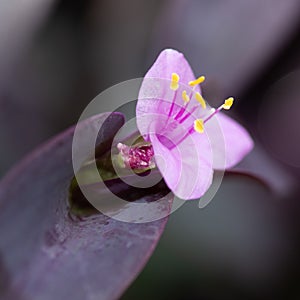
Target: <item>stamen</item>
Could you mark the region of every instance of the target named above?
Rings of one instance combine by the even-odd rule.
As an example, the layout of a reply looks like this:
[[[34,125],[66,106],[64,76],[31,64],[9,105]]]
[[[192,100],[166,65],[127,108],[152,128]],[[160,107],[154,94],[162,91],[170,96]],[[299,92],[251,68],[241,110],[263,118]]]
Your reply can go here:
[[[188,103],[190,100],[190,98],[187,94],[187,93],[185,89],[182,93],[182,98],[185,103]]]
[[[199,133],[203,133],[204,131],[204,123],[202,119],[198,119],[194,121],[194,130]]]
[[[194,106],[191,110],[191,111],[186,113],[186,115],[182,117],[179,121],[180,125],[182,123],[195,112],[198,107],[196,106]]]
[[[207,108],[206,107],[206,103],[202,96],[199,92],[196,92],[195,95],[196,100],[199,102],[203,109]]]
[[[211,110],[211,114],[204,120],[204,124],[205,123],[208,121],[221,110],[222,110],[222,106],[221,105],[218,109],[214,109],[213,107]]]
[[[190,81],[188,84],[192,87],[196,86],[196,85],[200,84],[205,81],[205,76],[200,76],[199,78],[193,81]]]
[[[182,95],[181,94],[183,102],[184,100],[184,104],[181,108],[177,114],[174,119],[179,121],[179,123],[183,123],[197,108],[196,106],[190,111],[181,118],[181,117],[186,110],[189,103],[192,97],[193,93],[195,93],[195,97],[196,101],[200,104],[203,109],[206,109],[206,103],[204,99],[200,93],[195,91],[195,87],[205,81],[205,76],[201,76],[195,80],[188,83],[193,89],[190,95],[188,95],[186,90],[183,90]],[[234,100],[234,97],[230,97],[225,100],[223,104],[216,109],[213,108],[209,111],[211,112],[209,116],[203,120],[199,118],[195,120],[193,125],[184,136],[180,139],[179,144],[184,140],[191,134],[195,132],[200,133],[200,134],[204,133],[204,124],[208,121],[220,111],[223,109],[229,110],[233,104]],[[170,109],[168,116],[169,117],[172,115],[177,95],[177,91],[179,87],[179,82],[180,78],[177,73],[172,73],[172,76],[170,85],[170,89],[175,91],[173,100]]]
[[[175,103],[177,96],[177,90],[175,90],[175,91],[172,102],[168,115],[168,117],[172,117],[170,116],[172,115],[175,104]]]
[[[223,109],[228,110],[230,109],[233,104],[234,100],[234,99],[235,98],[231,97],[225,100],[223,105],[222,106]]]
[[[185,139],[195,132],[194,126],[192,126],[180,140],[176,143],[177,145],[177,146],[182,143]]]
[[[209,120],[215,115],[223,109],[229,110],[231,107],[233,103],[234,99],[235,98],[231,97],[227,99],[226,99],[223,104],[216,109],[212,109],[211,111],[212,111],[211,115],[210,115],[204,120],[204,124],[205,123]]]
[[[185,89],[182,93],[182,98],[185,103],[185,105],[183,106],[181,106],[181,108],[177,114],[176,115],[174,119],[177,120],[181,117],[186,110],[189,104],[191,97],[192,96],[188,96],[186,91]]]
[[[180,79],[179,75],[176,73],[172,73],[172,77],[170,85],[170,89],[174,90],[175,91],[179,88],[179,84],[178,84]]]

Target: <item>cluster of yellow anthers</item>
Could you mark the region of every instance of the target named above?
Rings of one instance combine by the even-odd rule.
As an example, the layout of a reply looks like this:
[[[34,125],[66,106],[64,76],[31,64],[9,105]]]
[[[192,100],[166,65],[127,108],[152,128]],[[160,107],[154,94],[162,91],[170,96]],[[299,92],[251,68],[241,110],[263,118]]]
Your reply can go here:
[[[194,130],[199,133],[203,133],[204,131],[204,123],[205,123],[209,120],[216,114],[223,109],[228,110],[230,109],[233,103],[234,99],[233,97],[228,97],[230,98],[226,99],[222,105],[216,109],[212,109],[212,113],[205,120],[201,119],[196,119],[194,122]],[[175,92],[179,87],[179,82],[180,78],[178,74],[176,73],[172,73],[172,76],[170,85],[170,89],[174,90]],[[195,98],[199,103],[203,109],[206,109],[206,103],[202,96],[199,92],[196,92],[195,94],[194,92]],[[202,83],[205,81],[205,76],[201,76],[195,80],[189,82],[188,84],[193,88]],[[183,90],[182,95],[182,99],[186,105],[190,100],[190,96],[188,95],[186,90]]]

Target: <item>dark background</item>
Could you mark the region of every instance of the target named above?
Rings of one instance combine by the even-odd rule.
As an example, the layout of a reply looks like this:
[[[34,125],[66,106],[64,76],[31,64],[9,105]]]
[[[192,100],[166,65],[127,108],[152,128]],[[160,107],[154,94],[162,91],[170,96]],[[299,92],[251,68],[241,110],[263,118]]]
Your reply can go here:
[[[171,47],[183,52],[197,75],[206,74],[207,80],[203,86],[204,95],[211,105],[219,105],[226,96],[233,95],[238,99],[231,114],[250,130],[257,147],[239,168],[257,175],[268,183],[269,190],[254,180],[227,176],[215,199],[205,209],[199,209],[197,201],[188,203],[172,215],[162,238],[148,265],[122,299],[266,299],[300,299],[299,283],[300,251],[299,229],[300,221],[299,189],[300,145],[299,117],[300,113],[300,2],[296,0],[254,0],[248,1],[224,0],[178,0],[56,1],[50,0],[0,1],[0,176],[38,145],[76,122],[85,106],[101,91],[124,80],[143,76],[163,48]]]

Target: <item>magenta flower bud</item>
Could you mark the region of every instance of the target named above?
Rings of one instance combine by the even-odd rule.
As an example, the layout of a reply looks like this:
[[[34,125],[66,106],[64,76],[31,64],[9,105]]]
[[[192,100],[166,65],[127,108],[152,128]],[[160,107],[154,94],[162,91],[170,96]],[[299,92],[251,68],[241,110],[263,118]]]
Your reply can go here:
[[[131,146],[131,147],[121,143],[120,142],[117,146],[117,147],[120,152],[120,156],[123,163],[125,167],[137,170],[141,170],[153,168],[155,167],[154,158],[154,153],[152,145],[147,144],[137,145]]]

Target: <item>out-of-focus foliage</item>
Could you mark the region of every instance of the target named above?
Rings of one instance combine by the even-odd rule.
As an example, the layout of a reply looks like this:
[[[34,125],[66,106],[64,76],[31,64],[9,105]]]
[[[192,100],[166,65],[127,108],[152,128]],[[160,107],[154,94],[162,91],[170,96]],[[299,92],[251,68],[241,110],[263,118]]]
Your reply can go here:
[[[80,218],[71,213],[67,201],[71,179],[74,175],[72,163],[72,142],[74,126],[51,140],[37,151],[28,156],[1,181],[0,188],[0,300],[22,300],[33,299],[56,300],[71,299],[75,300],[90,299],[114,299],[120,296],[142,268],[151,254],[164,228],[167,218],[151,222],[140,224],[121,222],[100,213],[87,217]],[[108,117],[103,124],[98,136],[98,151],[104,152],[110,149],[110,143],[115,134],[124,123],[123,117],[118,114],[109,115],[109,113],[96,116],[81,123],[77,132],[78,136],[84,138],[90,130],[97,133],[97,123]],[[165,211],[166,216],[169,210],[169,201],[164,205],[160,205],[157,211]],[[151,193],[146,199],[151,199]]]

